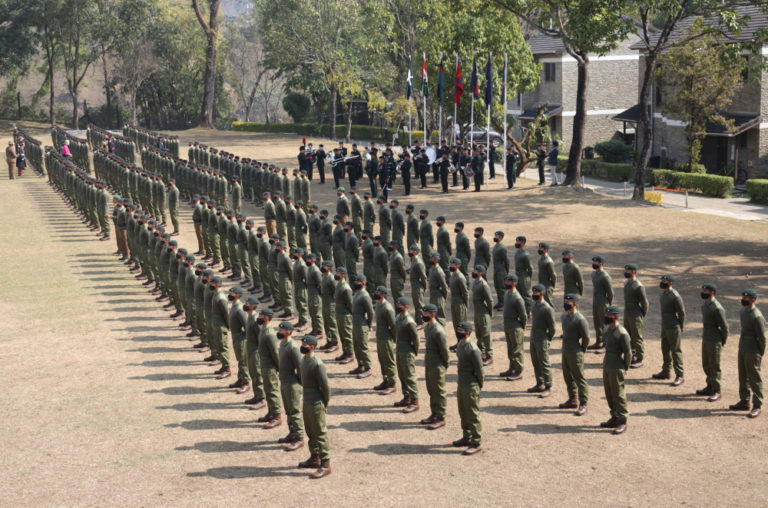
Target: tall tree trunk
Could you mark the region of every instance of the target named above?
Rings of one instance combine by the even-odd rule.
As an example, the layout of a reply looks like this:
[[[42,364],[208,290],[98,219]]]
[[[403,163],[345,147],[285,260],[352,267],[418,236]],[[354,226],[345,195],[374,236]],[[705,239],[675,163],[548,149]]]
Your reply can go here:
[[[107,58],[106,54],[106,50],[102,44],[102,63],[103,67],[104,83],[106,103],[105,107],[106,109],[106,115],[107,125],[105,125],[105,128],[110,129],[112,125],[111,108],[112,108],[111,101],[111,95],[109,79],[109,72]]]
[[[350,143],[351,136],[352,122],[352,101],[351,98],[348,105],[347,118],[347,126],[346,143]]]
[[[55,112],[55,97],[54,74],[54,68],[53,55],[49,54],[47,56],[48,62],[48,78],[50,90],[49,107],[49,121],[52,125],[56,123]],[[49,53],[48,50],[45,50]]]
[[[22,116],[21,103],[21,95],[20,91],[17,91],[17,119],[21,121]]]
[[[577,85],[576,110],[573,122],[573,130],[568,163],[564,185],[571,185],[577,187],[581,187],[581,158],[584,145],[584,138],[586,123],[587,92],[589,81],[589,62],[586,55],[582,55],[582,61],[578,62]]]
[[[642,131],[642,145],[636,161],[634,187],[632,200],[644,200],[645,178],[648,165],[650,160],[652,148],[653,132],[652,120],[650,115],[651,93],[651,87],[657,59],[657,53],[650,53],[646,56],[645,63],[645,71],[639,99],[640,113],[640,120],[637,127]]]
[[[332,85],[330,92],[330,139],[336,139],[336,112],[337,104],[336,106],[337,96],[337,90],[335,85]]]
[[[207,0],[209,18],[207,22],[203,17],[198,5],[198,0],[192,0],[192,6],[199,22],[206,34],[207,41],[206,64],[204,75],[204,90],[201,111],[200,127],[214,128],[213,118],[215,97],[215,87],[217,64],[217,48],[218,28],[219,24],[218,15],[221,0]]]
[[[79,102],[78,96],[79,98],[79,92],[77,88],[74,88],[71,92],[72,97],[73,101],[73,121],[72,125],[74,130],[79,130]]]

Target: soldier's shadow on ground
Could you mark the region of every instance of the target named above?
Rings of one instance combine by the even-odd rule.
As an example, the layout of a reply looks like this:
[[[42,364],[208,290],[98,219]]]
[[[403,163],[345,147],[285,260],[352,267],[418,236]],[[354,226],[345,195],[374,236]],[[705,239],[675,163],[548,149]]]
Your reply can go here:
[[[298,471],[296,467],[287,466],[273,467],[235,466],[226,467],[212,468],[205,471],[188,473],[187,477],[212,477],[218,479],[237,479],[267,477],[307,477],[310,471],[304,472]]]
[[[201,419],[199,420],[191,420],[183,422],[166,424],[165,427],[172,428],[180,427],[189,430],[211,430],[234,429],[255,429],[260,427],[256,423],[252,421],[208,419]]]
[[[352,432],[361,432],[390,431],[419,428],[425,428],[417,421],[397,422],[376,420],[374,421],[344,421],[336,425],[328,425],[328,429],[340,429]]]
[[[198,442],[191,446],[179,446],[174,449],[178,451],[198,451],[204,453],[219,453],[242,452],[257,452],[261,450],[277,450],[283,447],[274,441],[248,442],[224,441],[211,441],[209,442]]]
[[[241,403],[233,402],[223,402],[219,403],[211,402],[191,402],[189,403],[181,403],[163,406],[157,406],[156,409],[163,410],[190,411],[206,411],[211,410],[234,409],[241,411],[245,411],[247,406],[245,406]]]
[[[676,408],[654,409],[650,409],[644,413],[633,413],[632,416],[649,416],[660,419],[696,419],[706,417],[717,417],[736,416],[740,415],[725,408],[714,407],[711,409],[686,409]]]
[[[520,432],[531,434],[542,435],[569,434],[594,433],[609,433],[611,429],[602,429],[596,425],[576,425],[570,426],[550,424],[528,424],[524,425],[518,425],[512,428],[499,428],[499,432],[511,433]]]
[[[372,453],[385,456],[408,455],[443,454],[456,454],[459,452],[449,444],[418,444],[395,443],[391,444],[376,444],[363,448],[353,448],[347,451],[351,453]]]

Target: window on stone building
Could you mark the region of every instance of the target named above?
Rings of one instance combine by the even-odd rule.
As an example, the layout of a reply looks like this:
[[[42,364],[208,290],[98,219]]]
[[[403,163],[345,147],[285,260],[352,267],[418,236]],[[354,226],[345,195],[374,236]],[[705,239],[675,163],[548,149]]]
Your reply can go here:
[[[556,70],[555,63],[544,63],[543,65],[544,77],[544,81],[549,82],[554,82],[556,79]]]

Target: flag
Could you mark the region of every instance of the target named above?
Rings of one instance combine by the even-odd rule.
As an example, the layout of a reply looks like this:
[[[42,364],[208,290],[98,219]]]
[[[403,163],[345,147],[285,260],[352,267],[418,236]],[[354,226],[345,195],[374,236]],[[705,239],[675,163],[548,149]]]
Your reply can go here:
[[[454,86],[454,98],[453,102],[457,105],[460,103],[460,99],[464,91],[460,65],[458,55],[457,53],[456,62],[456,68]]]
[[[441,107],[443,105],[445,92],[445,87],[444,64],[443,57],[441,54],[441,58],[439,66],[439,70],[437,86],[439,102]]]
[[[493,96],[492,89],[493,91],[492,80],[492,73],[491,52],[489,52],[486,68],[486,73],[485,80],[486,78],[485,89],[485,96],[484,98],[486,106],[487,107],[491,105],[493,100]]]
[[[474,99],[479,99],[479,88],[477,72],[476,59],[476,55],[473,58],[473,71],[472,69],[470,88]]]
[[[410,100],[412,94],[413,88],[413,83],[412,60],[410,54],[409,56],[408,69],[408,73],[406,83],[406,100]]]
[[[428,75],[427,70],[426,57],[425,53],[423,53],[422,76],[422,84],[421,91],[424,98],[429,98],[428,81]]]
[[[506,109],[506,100],[507,78],[508,68],[507,57],[505,53],[504,69],[503,72],[503,80],[501,90],[501,102],[504,104]]]

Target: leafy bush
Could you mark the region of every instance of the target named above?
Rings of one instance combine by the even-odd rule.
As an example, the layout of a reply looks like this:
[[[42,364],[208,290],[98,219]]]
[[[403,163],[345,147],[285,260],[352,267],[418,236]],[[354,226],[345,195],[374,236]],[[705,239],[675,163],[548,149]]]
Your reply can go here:
[[[625,163],[631,161],[631,149],[622,141],[614,139],[608,141],[597,143],[594,148],[595,152],[606,162],[613,163]]]
[[[747,193],[750,197],[752,202],[764,204],[768,204],[768,179],[750,179],[746,181]]]
[[[724,176],[704,174],[678,172],[669,170],[651,169],[652,181],[654,186],[672,189],[686,190],[707,196],[720,198],[728,196],[732,185],[732,179]]]
[[[707,174],[706,167],[702,164],[694,164],[692,168],[689,168],[689,163],[685,162],[674,162],[672,165],[672,169],[678,172],[700,174]]]
[[[310,99],[304,95],[296,92],[291,92],[284,97],[282,103],[284,109],[291,117],[295,123],[299,123],[303,121],[309,112],[311,104]]]
[[[601,159],[582,159],[581,166],[581,172],[582,176],[596,178],[609,181],[620,182],[634,180],[635,170],[634,164],[623,164],[606,162]],[[568,156],[560,156],[558,159],[558,172],[565,172],[568,164]]]

